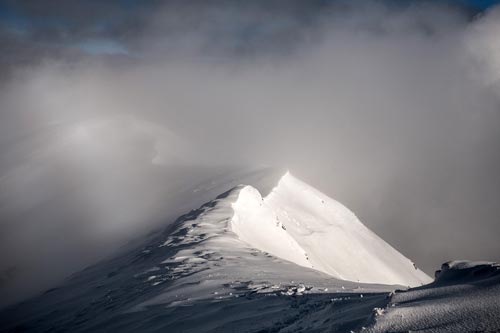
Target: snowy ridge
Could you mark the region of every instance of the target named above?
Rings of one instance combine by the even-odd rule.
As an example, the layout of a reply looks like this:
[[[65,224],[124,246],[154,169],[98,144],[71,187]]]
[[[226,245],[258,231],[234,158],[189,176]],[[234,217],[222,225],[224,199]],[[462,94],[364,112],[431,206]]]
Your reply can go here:
[[[386,295],[394,286],[365,284],[340,280],[317,270],[301,266],[249,246],[230,230],[230,222],[234,214],[233,204],[237,201],[244,186],[237,186],[201,206],[177,218],[175,222],[164,230],[151,235],[141,246],[130,249],[118,256],[90,267],[74,275],[66,283],[35,298],[0,312],[0,331],[73,331],[168,332],[215,332],[302,331],[307,327],[321,331],[349,332],[356,327],[370,323],[373,306],[382,307],[387,304]],[[340,313],[331,317],[324,315],[333,311]],[[350,316],[343,315],[344,311],[350,311]]]
[[[332,256],[331,247],[323,246],[322,242],[336,241],[325,228],[325,239],[317,236],[322,234],[322,228],[328,227],[319,211],[308,210],[314,201],[324,201],[333,210],[326,213],[343,223],[350,224],[357,221],[356,217],[342,205],[323,195],[319,197],[314,190],[287,173],[264,200],[257,189],[251,186],[241,185],[234,188],[189,214],[158,247],[178,250],[171,256],[158,263],[144,274],[146,283],[154,286],[169,281],[173,283],[160,294],[138,306],[136,310],[155,304],[182,303],[203,299],[235,297],[243,283],[246,289],[261,293],[269,292],[291,294],[307,292],[311,293],[377,291],[390,290],[392,285],[421,284],[427,276],[414,268],[409,260],[400,255],[411,268],[408,280],[402,272],[399,280],[383,280],[384,275],[377,282],[369,275],[362,277],[362,274],[377,268],[368,267],[357,275],[349,275],[342,272],[351,268],[340,266],[339,272],[335,271],[337,264],[358,258],[341,258],[352,253],[344,252]],[[286,205],[280,205],[280,195],[284,190],[290,197]],[[301,190],[308,188],[309,192],[290,191],[285,187],[299,184]],[[359,221],[354,231],[368,232]],[[291,206],[300,204],[299,211],[306,215],[301,215]],[[412,276],[424,275],[420,281]],[[353,232],[344,237],[355,237]],[[301,227],[291,226],[292,221]],[[316,247],[309,242],[317,242]],[[379,254],[374,252],[372,258]],[[163,270],[168,266],[168,271]]]
[[[417,286],[431,282],[431,278],[415,267],[413,263],[364,226],[354,214],[343,205],[294,177],[288,172],[281,179],[276,187],[264,199],[254,187],[246,186],[240,190],[238,198],[233,204],[234,215],[231,221],[231,229],[242,240],[251,246],[302,266],[315,269],[340,279],[367,283],[394,284],[409,286]]]
[[[500,331],[500,266],[494,263],[457,261],[445,263],[433,283],[404,291],[389,285],[371,284],[342,280],[335,276],[346,278],[349,269],[355,270],[353,279],[398,279],[403,279],[405,284],[422,277],[412,263],[362,225],[353,213],[340,204],[288,174],[272,190],[268,183],[271,177],[252,172],[251,180],[243,180],[271,193],[264,198],[251,186],[237,186],[178,218],[170,225],[117,256],[101,262],[75,274],[59,287],[51,289],[35,298],[0,311],[0,332],[36,332],[57,331],[80,332],[302,332],[404,332],[415,331],[438,332]],[[371,264],[367,265],[360,256],[370,255]],[[354,246],[345,246],[349,238]],[[210,188],[218,182],[206,183]]]

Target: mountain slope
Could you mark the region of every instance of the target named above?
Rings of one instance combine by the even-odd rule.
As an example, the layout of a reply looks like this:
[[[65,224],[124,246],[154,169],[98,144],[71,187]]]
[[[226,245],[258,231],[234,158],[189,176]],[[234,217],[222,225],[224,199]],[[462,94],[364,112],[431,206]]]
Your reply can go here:
[[[241,189],[237,201],[233,204],[234,214],[231,224],[232,229],[240,239],[252,246],[303,266],[316,269],[339,279],[369,283],[394,284],[409,286],[417,286],[431,282],[430,278],[406,258],[363,225],[351,211],[341,204],[296,178],[287,172],[269,195],[263,198],[255,188],[248,186]]]
[[[32,299],[0,311],[0,332],[63,332],[264,332],[375,332],[422,330],[432,332],[500,330],[499,270],[497,264],[456,262],[447,264],[433,283],[405,291],[393,292],[395,286],[343,280],[337,276],[353,270],[351,279],[398,279],[419,281],[422,275],[409,261],[363,226],[347,208],[287,174],[264,199],[254,187],[240,185],[182,216],[162,231],[155,232],[138,247],[127,249],[120,255],[92,266],[72,276],[62,285]],[[370,256],[371,266],[364,262],[361,256]],[[348,238],[354,245],[346,247]],[[359,260],[362,264],[350,263]]]
[[[233,204],[238,201],[244,186],[239,186],[179,218],[162,232],[155,233],[141,246],[75,274],[62,285],[28,301],[10,307],[0,312],[0,331],[113,331],[222,331],[301,330],[304,326],[322,330],[346,331],[370,323],[373,307],[385,306],[387,293],[394,287],[383,285],[365,284],[340,280],[317,270],[301,266],[250,246],[232,232],[230,224],[234,214]],[[327,316],[334,308],[350,315]]]

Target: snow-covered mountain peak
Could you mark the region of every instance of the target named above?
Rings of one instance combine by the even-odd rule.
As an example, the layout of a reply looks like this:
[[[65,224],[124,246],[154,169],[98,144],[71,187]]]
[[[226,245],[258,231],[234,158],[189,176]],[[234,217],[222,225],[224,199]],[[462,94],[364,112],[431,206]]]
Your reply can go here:
[[[445,263],[433,283],[406,291],[398,290],[388,284],[416,285],[431,279],[415,268],[411,262],[366,228],[349,209],[288,173],[277,180],[276,174],[267,172],[251,172],[248,177],[230,177],[218,182],[210,181],[196,186],[192,193],[198,195],[204,192],[213,199],[180,216],[162,231],[154,233],[115,257],[103,261],[71,276],[65,283],[30,300],[0,311],[0,331],[86,331],[155,332],[159,331],[222,332],[377,332],[437,331],[442,332],[499,331],[500,290],[500,266],[492,263],[456,261]],[[356,281],[379,281],[384,284],[365,284]],[[214,199],[213,192],[223,193]],[[235,186],[239,183],[253,184]]]
[[[415,267],[413,263],[364,226],[355,215],[345,206],[298,179],[288,171],[269,194],[263,198],[258,190],[249,185],[241,188],[237,199],[232,205],[234,213],[230,223],[231,230],[243,241],[251,246],[302,266],[315,269],[340,279],[360,282],[416,286],[430,282],[431,278]]]

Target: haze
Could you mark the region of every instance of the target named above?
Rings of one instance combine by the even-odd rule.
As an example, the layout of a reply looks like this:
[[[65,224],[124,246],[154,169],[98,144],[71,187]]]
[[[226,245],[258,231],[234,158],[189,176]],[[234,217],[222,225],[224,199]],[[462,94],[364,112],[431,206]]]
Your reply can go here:
[[[430,274],[448,259],[499,260],[500,171],[500,6],[480,10],[450,2],[336,1],[172,2],[142,4],[131,1],[116,6],[108,2],[52,2],[51,6],[34,1],[21,4],[7,1],[1,8],[0,38],[3,50],[0,61],[0,294],[7,304],[54,285],[65,276],[117,250],[122,245],[175,218],[180,204],[171,191],[244,167],[268,166],[287,170],[351,208],[366,225]]]

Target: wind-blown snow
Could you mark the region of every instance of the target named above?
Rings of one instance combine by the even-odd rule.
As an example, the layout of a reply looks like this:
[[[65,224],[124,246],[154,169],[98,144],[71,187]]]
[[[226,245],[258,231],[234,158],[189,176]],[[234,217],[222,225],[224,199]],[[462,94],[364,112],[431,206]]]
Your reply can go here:
[[[500,265],[488,262],[452,261],[442,265],[442,269],[436,272],[436,280],[429,285],[393,294],[385,309],[380,309],[374,325],[364,332],[376,333],[395,332],[500,332]]]
[[[291,175],[287,172],[268,196],[263,199],[256,188],[249,186],[242,188],[237,199],[233,205],[234,215],[231,221],[231,228],[239,238],[253,247],[306,267],[312,268],[328,274],[339,279],[369,283],[396,284],[407,286],[418,286],[433,281],[424,273],[415,267],[413,263],[363,225],[355,215],[346,207]]]

